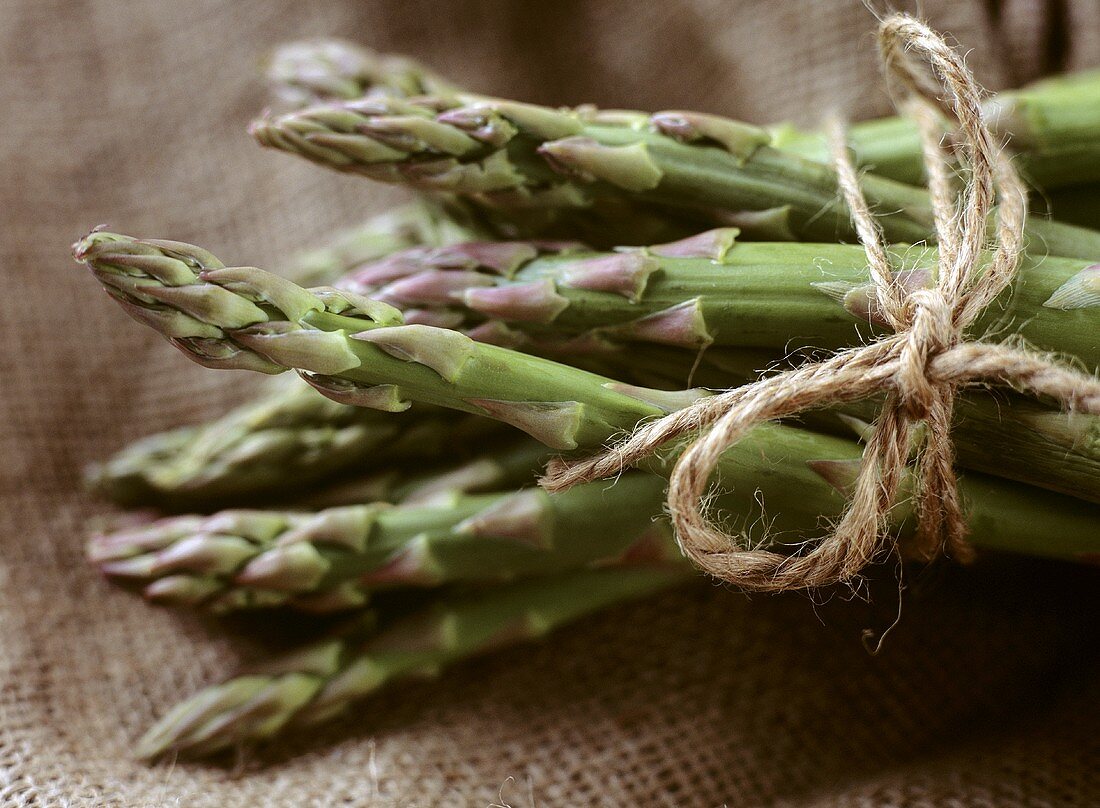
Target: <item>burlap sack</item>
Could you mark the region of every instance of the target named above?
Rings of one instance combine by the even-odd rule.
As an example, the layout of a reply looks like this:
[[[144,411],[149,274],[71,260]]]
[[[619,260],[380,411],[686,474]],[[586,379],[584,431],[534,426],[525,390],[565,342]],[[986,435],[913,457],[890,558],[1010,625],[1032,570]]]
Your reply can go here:
[[[248,394],[253,379],[199,369],[122,315],[67,255],[71,241],[101,221],[128,232],[198,241],[232,262],[267,263],[399,197],[392,192],[256,149],[242,130],[263,100],[255,75],[262,55],[278,40],[312,34],[339,34],[417,55],[475,88],[551,103],[596,102],[647,108],[689,106],[768,120],[789,116],[808,124],[831,102],[859,117],[884,111],[868,14],[856,0],[757,2],[722,0],[393,1],[361,3],[4,0],[0,7],[0,272],[0,767],[0,803],[21,806],[244,806],[410,805],[614,806],[1036,806],[1100,804],[1100,693],[1095,570],[1005,559],[935,574],[908,593],[902,621],[876,659],[862,649],[860,629],[889,625],[897,603],[887,584],[874,605],[833,602],[817,608],[802,596],[749,599],[706,583],[566,629],[543,646],[513,650],[460,666],[439,682],[399,687],[365,703],[353,720],[246,759],[232,769],[190,764],[149,768],[127,759],[131,742],[150,720],[179,698],[229,673],[256,648],[182,617],[150,608],[98,580],[81,561],[85,520],[96,510],[80,490],[80,467],[149,431],[210,416]],[[970,49],[980,79],[994,87],[1100,61],[1100,3],[1024,0],[990,3],[924,2],[926,15]]]

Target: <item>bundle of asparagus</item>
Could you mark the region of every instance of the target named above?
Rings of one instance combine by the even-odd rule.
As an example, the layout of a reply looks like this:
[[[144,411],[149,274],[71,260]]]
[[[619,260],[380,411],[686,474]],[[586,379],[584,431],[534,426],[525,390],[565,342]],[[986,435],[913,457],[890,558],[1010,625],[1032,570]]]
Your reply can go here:
[[[281,113],[264,115],[252,129],[261,142],[336,169],[409,186],[423,195],[415,205],[373,221],[275,275],[253,267],[226,267],[208,251],[187,244],[93,231],[73,251],[127,312],[205,366],[299,375],[215,421],[145,438],[89,472],[93,489],[121,504],[196,511],[96,533],[87,548],[98,569],[157,603],[220,613],[273,607],[347,616],[334,635],[194,696],[172,709],[139,743],[140,755],[208,754],[326,721],[393,679],[438,673],[448,665],[691,577],[663,511],[666,480],[685,443],[674,440],[620,478],[550,494],[534,485],[539,472],[554,455],[584,455],[646,422],[817,352],[841,349],[890,332],[881,299],[856,238],[819,135],[784,127],[760,128],[706,114],[551,109],[471,95],[416,63],[333,41],[288,44],[273,57],[268,73]],[[973,546],[1072,561],[1100,553],[1100,421],[1007,393],[982,390],[960,398],[954,432]],[[757,428],[722,455],[714,480],[714,506],[745,542],[798,556],[844,507],[879,403],[872,399]],[[973,335],[1025,342],[1096,373],[1100,353],[1100,232],[1032,218],[1029,251],[1012,284],[972,327]],[[986,106],[998,135],[1009,136],[1034,187],[1081,200],[1099,176],[1100,74],[1046,82],[995,98]],[[851,132],[867,197],[880,212],[897,278],[910,290],[933,285],[939,266],[932,207],[920,182],[923,163],[914,124],[900,117],[858,125]],[[905,495],[888,516],[904,553],[917,528]]]

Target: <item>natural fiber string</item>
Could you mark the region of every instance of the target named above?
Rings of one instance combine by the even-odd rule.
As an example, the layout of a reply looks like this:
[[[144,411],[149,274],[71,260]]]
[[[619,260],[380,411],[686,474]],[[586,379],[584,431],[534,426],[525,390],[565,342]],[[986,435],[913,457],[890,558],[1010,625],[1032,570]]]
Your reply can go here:
[[[879,228],[864,198],[846,146],[843,126],[835,122],[828,127],[838,183],[866,252],[880,311],[896,333],[876,342],[700,401],[685,409],[646,424],[603,454],[579,461],[558,460],[550,466],[542,485],[557,492],[578,483],[615,476],[681,435],[700,433],[678,459],[669,481],[668,506],[682,550],[705,571],[748,590],[770,591],[820,587],[853,580],[864,568],[896,545],[888,538],[889,515],[907,467],[915,425],[924,422],[914,474],[914,500],[918,526],[914,555],[929,560],[945,550],[959,560],[970,556],[965,519],[957,490],[950,428],[956,391],[962,386],[1001,384],[1057,401],[1068,410],[1100,414],[1100,381],[1033,352],[998,344],[962,341],[967,326],[1011,284],[1022,253],[1027,194],[1009,159],[999,150],[985,122],[979,86],[963,61],[935,31],[908,15],[894,14],[881,22],[879,40],[884,67],[919,124],[939,247],[938,274],[934,288],[911,291],[894,276]],[[812,409],[864,399],[885,391],[887,399],[868,439],[849,505],[831,533],[807,552],[791,556],[738,546],[737,539],[706,519],[703,506],[719,457],[756,425]],[[959,129],[961,154],[971,173],[958,200],[954,198],[949,160],[940,143],[942,114]],[[998,199],[993,257],[985,264],[987,221]],[[919,54],[947,99],[940,102],[910,55]]]

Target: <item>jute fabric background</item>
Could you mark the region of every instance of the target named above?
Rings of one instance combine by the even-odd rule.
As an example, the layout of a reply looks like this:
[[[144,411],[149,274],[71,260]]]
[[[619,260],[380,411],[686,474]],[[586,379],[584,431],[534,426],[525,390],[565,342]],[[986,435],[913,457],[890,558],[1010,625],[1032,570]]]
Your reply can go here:
[[[129,233],[196,241],[230,262],[266,265],[402,197],[393,191],[321,171],[253,146],[243,128],[264,101],[256,70],[266,50],[286,38],[337,33],[383,49],[408,51],[474,89],[544,102],[700,108],[766,121],[789,118],[810,124],[831,103],[855,118],[886,112],[867,12],[855,1],[753,2],[731,0],[381,1],[377,2],[2,0],[0,12],[0,457],[0,804],[9,806],[485,806],[495,801],[515,806],[1036,806],[1100,804],[1100,627],[1094,602],[1100,578],[1093,569],[991,558],[968,570],[939,569],[913,583],[900,624],[874,659],[860,645],[860,629],[889,625],[897,604],[886,572],[873,606],[835,601],[816,607],[802,596],[748,598],[704,582],[563,631],[545,645],[508,651],[458,667],[438,682],[399,687],[365,703],[353,719],[225,767],[192,764],[149,768],[127,759],[131,741],[169,703],[228,674],[258,649],[245,638],[146,605],[105,585],[81,561],[85,521],[99,510],[80,490],[80,468],[144,433],[212,415],[247,396],[255,381],[242,374],[205,372],[126,319],[69,258],[68,244],[100,221]],[[1056,69],[1100,65],[1100,1],[968,3],[941,1],[922,6],[931,22],[973,50],[969,60],[988,87],[1010,86]]]

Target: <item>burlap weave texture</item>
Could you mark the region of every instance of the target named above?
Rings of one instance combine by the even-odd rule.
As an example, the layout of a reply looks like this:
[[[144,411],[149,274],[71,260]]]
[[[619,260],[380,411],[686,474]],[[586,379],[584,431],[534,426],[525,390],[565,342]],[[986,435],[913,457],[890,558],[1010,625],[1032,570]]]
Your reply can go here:
[[[495,801],[520,806],[1028,806],[1100,804],[1100,671],[1095,570],[998,560],[920,580],[881,656],[870,658],[858,640],[862,627],[889,625],[895,606],[885,585],[876,606],[835,602],[816,608],[803,597],[747,598],[705,583],[568,628],[542,647],[516,649],[458,667],[441,681],[397,688],[365,703],[354,719],[247,759],[236,770],[200,765],[149,768],[127,759],[131,741],[169,703],[229,673],[256,648],[181,617],[153,609],[101,582],[81,561],[84,522],[97,510],[79,490],[80,467],[149,431],[210,416],[246,396],[255,381],[242,374],[205,372],[123,317],[67,255],[70,242],[101,221],[126,233],[194,240],[231,262],[266,264],[402,197],[394,191],[324,172],[253,146],[243,128],[264,101],[257,66],[272,44],[298,36],[338,34],[384,49],[407,51],[475,89],[537,101],[651,108],[694,107],[766,121],[790,117],[809,124],[831,103],[856,118],[887,111],[870,34],[875,22],[855,0],[752,2],[745,0],[562,0],[552,3],[469,0],[345,2],[106,0],[0,0],[0,460],[0,805],[29,806],[484,806]],[[979,78],[993,88],[1022,82],[1051,70],[1100,64],[1100,2],[924,2],[930,21],[966,45]]]

